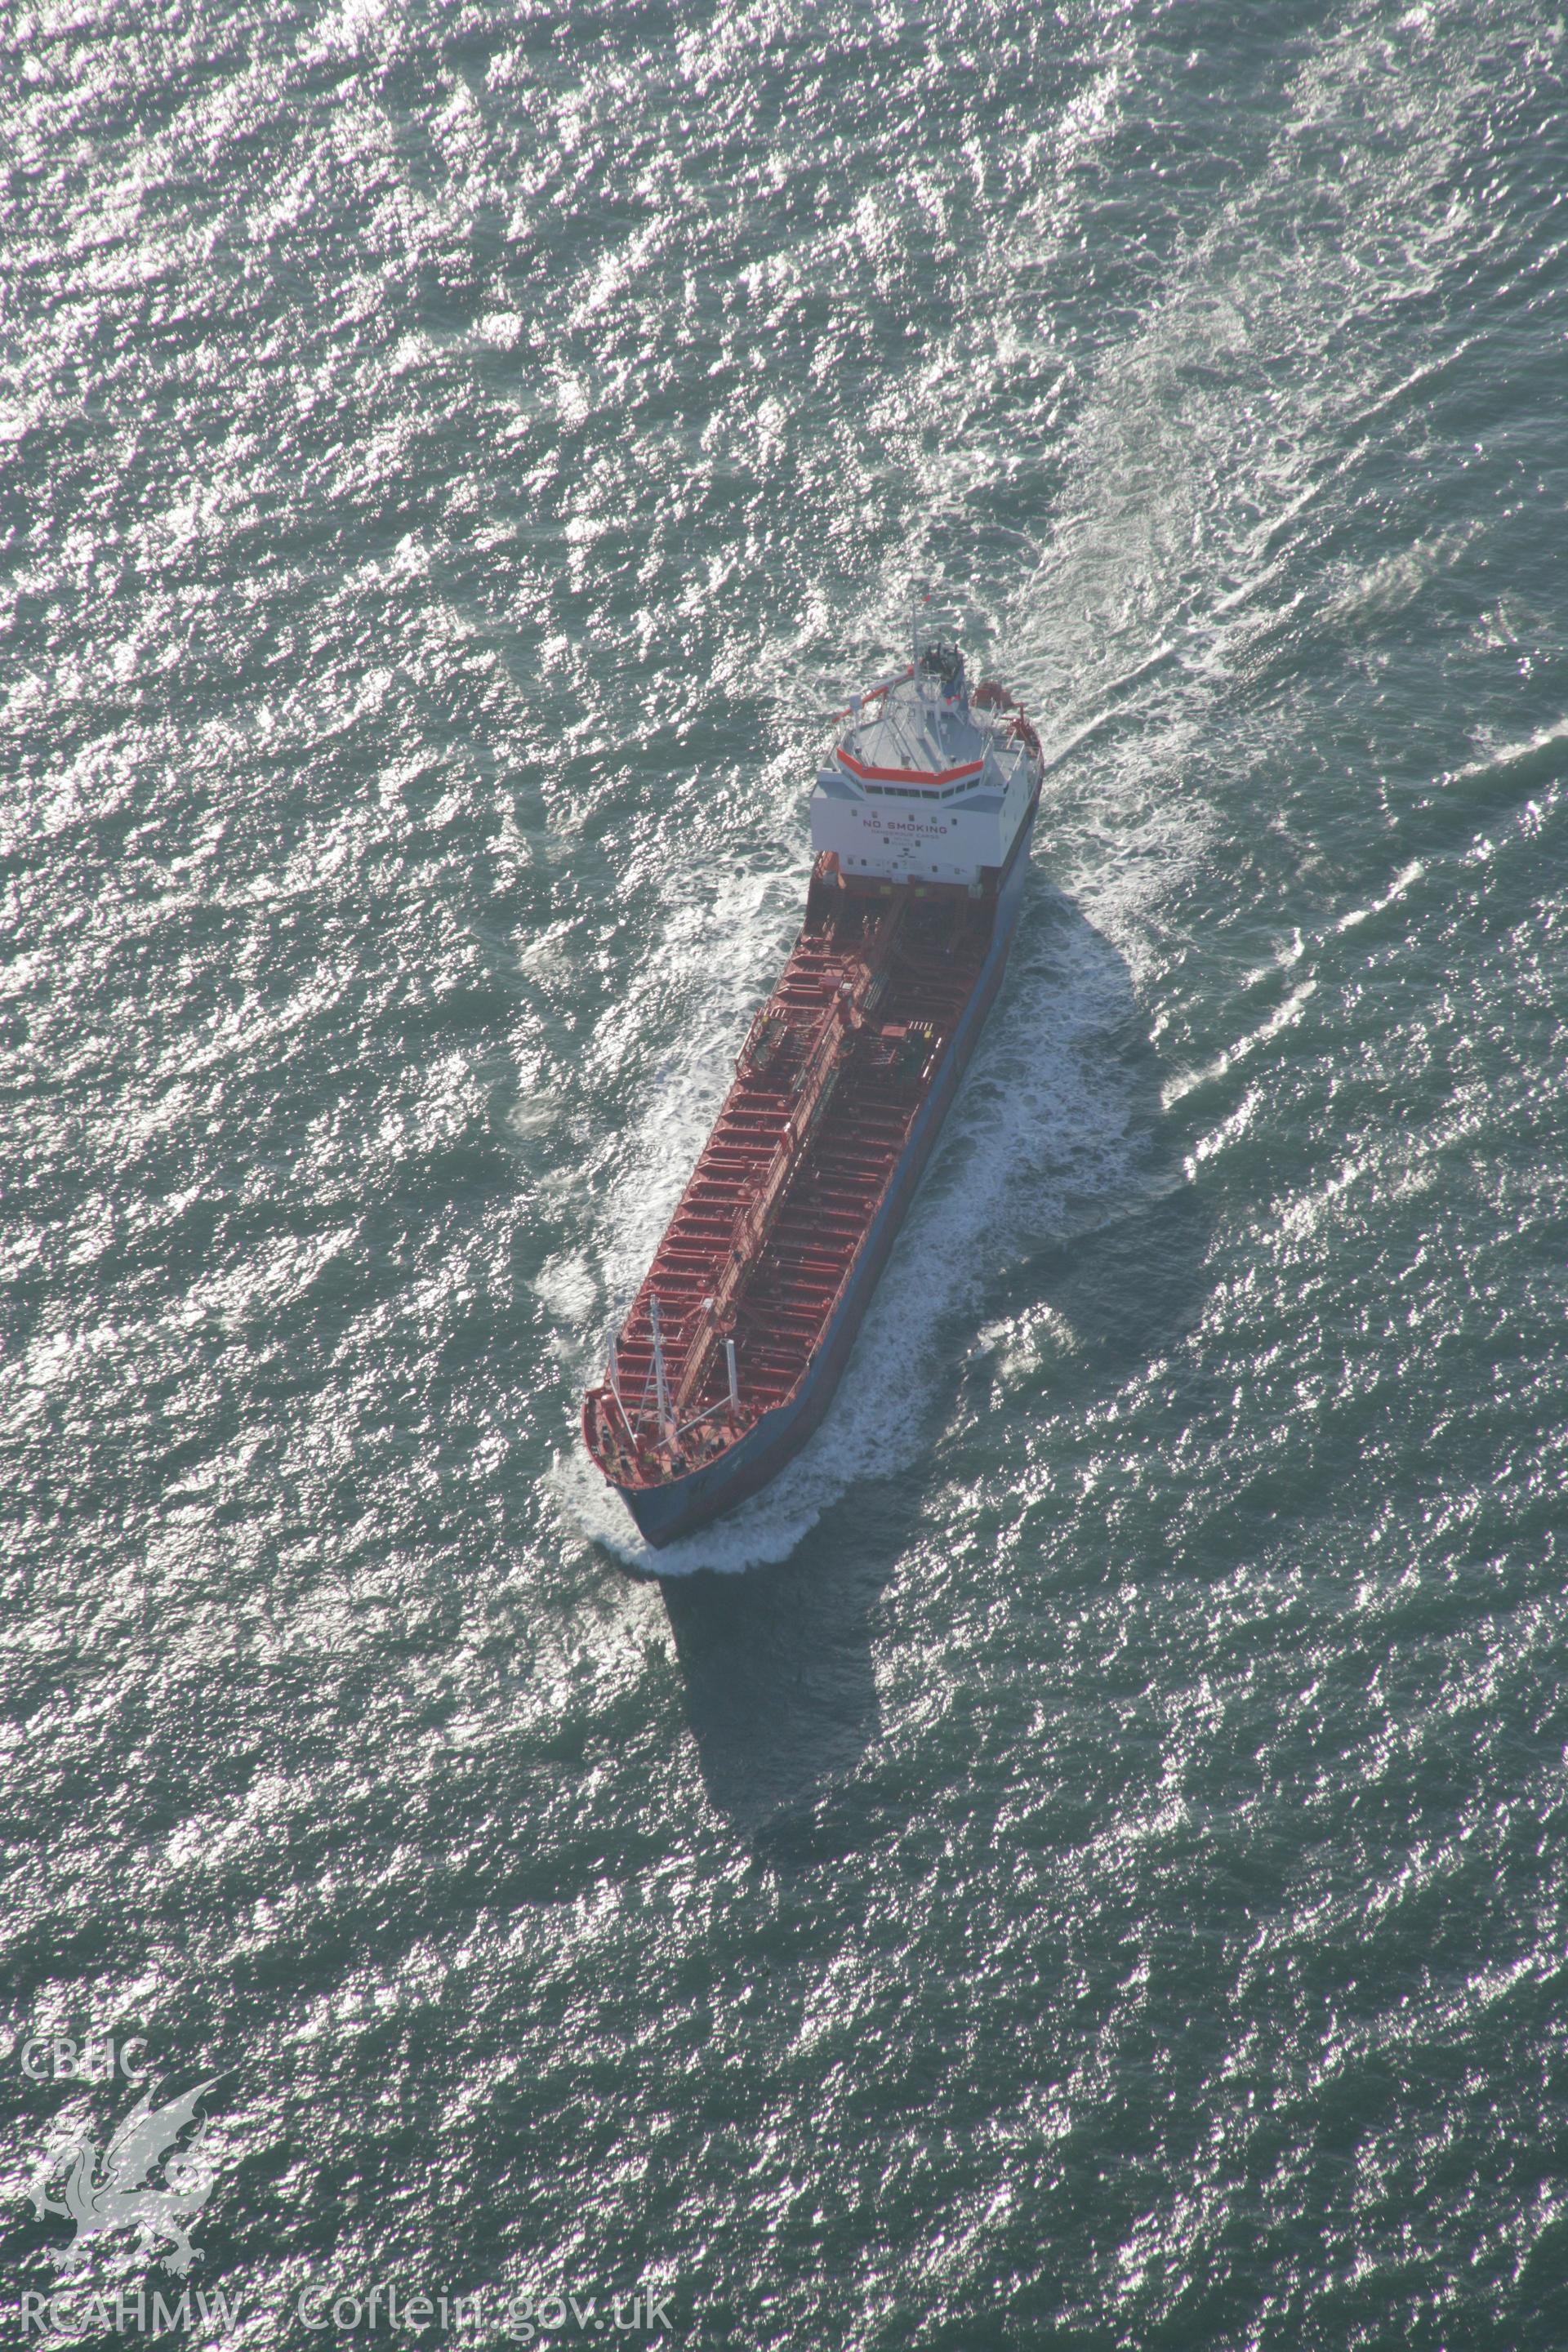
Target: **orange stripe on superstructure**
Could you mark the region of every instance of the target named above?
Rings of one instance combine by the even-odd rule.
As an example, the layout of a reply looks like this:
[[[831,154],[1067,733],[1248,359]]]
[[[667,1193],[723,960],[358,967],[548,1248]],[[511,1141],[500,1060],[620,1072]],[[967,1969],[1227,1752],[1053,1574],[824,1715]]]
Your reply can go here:
[[[860,762],[841,747],[837,757],[861,781],[893,782],[921,785],[935,789],[966,777],[978,776],[984,769],[984,758],[943,772],[911,771],[871,766]]]

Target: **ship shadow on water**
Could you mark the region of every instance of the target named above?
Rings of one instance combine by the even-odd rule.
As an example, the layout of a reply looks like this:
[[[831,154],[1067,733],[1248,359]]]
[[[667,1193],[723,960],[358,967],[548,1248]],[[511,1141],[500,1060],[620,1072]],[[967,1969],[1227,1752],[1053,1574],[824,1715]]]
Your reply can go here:
[[[755,1833],[808,1809],[847,1780],[880,1733],[880,1717],[872,1652],[876,1608],[901,1549],[859,1494],[839,1503],[830,1530],[815,1529],[786,1561],[740,1574],[704,1572],[663,1583],[662,1595],[685,1687],[686,1710],[705,1788],[714,1809],[744,1833]]]
[[[1187,1127],[1163,1108],[1163,1071],[1123,957],[1062,892],[1042,883],[1020,929],[1013,1007],[998,1005],[996,1052],[978,1054],[969,1085],[1007,1091],[1016,1086],[1018,1056],[1065,1055],[1077,1066],[1067,1093],[1080,1113],[1054,1138],[1044,1108],[1065,1090],[1044,1088],[1040,1134],[998,1141],[1011,1207],[1000,1256],[937,1321],[937,1373],[919,1416],[930,1442],[914,1446],[907,1471],[852,1481],[785,1560],[731,1574],[705,1570],[660,1580],[701,1775],[710,1801],[766,1858],[782,1865],[826,1859],[878,1834],[869,1809],[846,1787],[882,1728],[873,1656],[880,1596],[923,1526],[929,1492],[954,1468],[941,1431],[994,1415],[983,1328],[1046,1307],[1071,1331],[1074,1389],[1110,1387],[1180,1342],[1200,1318],[1206,1294],[1210,1219],[1183,1168]],[[955,1215],[976,1151],[985,1151],[984,1110],[978,1133],[931,1170],[935,1188],[952,1187]]]

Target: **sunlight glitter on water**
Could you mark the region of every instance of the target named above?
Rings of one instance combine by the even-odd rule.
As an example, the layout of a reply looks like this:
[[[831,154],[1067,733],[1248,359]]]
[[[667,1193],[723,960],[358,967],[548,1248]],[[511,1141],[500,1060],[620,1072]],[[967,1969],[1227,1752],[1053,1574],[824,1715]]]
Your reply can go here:
[[[0,1413],[9,1526],[1,1741],[15,1811],[3,1927],[11,2031],[142,2025],[167,2075],[224,2080],[201,2273],[275,2299],[310,2280],[676,2281],[683,2344],[1038,2344],[1069,2332],[1215,2344],[1553,2342],[1552,2201],[1536,2194],[1550,2082],[1563,1720],[1560,1621],[1563,643],[1560,26],[1530,0],[1247,10],[1086,5],[1039,11],[495,15],[465,5],[21,18],[2,37],[10,380],[0,404],[6,948],[0,992],[7,1138]],[[622,1575],[631,1532],[575,1446],[576,1395],[645,1262],[801,910],[807,782],[831,712],[898,641],[911,577],[963,599],[971,658],[1025,694],[1054,760],[1011,978],[829,1420],[784,1481],[696,1545],[667,1595]],[[19,2202],[48,2137],[122,2111],[76,2093],[19,2108],[4,2158],[38,2284],[68,2234]]]

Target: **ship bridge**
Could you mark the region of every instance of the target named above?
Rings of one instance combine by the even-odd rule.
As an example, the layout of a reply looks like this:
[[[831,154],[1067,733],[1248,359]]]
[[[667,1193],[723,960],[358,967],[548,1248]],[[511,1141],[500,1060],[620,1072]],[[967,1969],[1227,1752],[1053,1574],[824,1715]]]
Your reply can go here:
[[[833,853],[847,880],[921,882],[981,887],[986,873],[1003,867],[1032,801],[1040,760],[1037,740],[1009,695],[994,686],[983,686],[971,702],[962,656],[954,642],[939,635],[917,644],[910,665],[852,697],[832,761],[819,770],[811,805],[814,851]]]

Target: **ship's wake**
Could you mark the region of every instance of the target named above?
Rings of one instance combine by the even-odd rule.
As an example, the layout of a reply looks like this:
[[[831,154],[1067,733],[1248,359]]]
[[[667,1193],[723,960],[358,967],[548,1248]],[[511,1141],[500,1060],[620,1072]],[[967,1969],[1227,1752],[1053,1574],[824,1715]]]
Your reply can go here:
[[[1351,647],[1365,609],[1420,584],[1346,571],[1343,531],[1453,337],[1430,291],[1478,267],[1489,243],[1486,220],[1453,185],[1467,116],[1493,69],[1489,39],[1440,11],[1451,37],[1443,87],[1406,85],[1432,61],[1437,18],[1407,26],[1408,58],[1362,40],[1369,12],[1352,6],[1333,40],[1281,68],[1258,104],[1267,148],[1195,235],[1129,282],[1126,331],[1089,346],[998,335],[996,320],[1021,316],[1017,277],[1050,259],[1073,196],[1067,181],[1031,194],[972,278],[972,305],[924,374],[887,382],[873,422],[900,441],[905,524],[851,600],[804,539],[778,551],[805,624],[773,628],[780,724],[797,765],[775,756],[762,781],[774,877],[754,919],[732,922],[739,883],[719,882],[654,989],[674,988],[699,1045],[681,1045],[652,1103],[595,1171],[609,1193],[596,1258],[602,1305],[562,1339],[579,1375],[591,1379],[706,1133],[744,1024],[733,976],[743,969],[759,999],[785,944],[791,890],[804,892],[800,827],[812,710],[826,710],[860,659],[874,668],[894,643],[911,576],[962,583],[973,669],[1016,685],[1039,723],[1048,765],[1031,887],[1007,982],[822,1429],[771,1487],[713,1528],[653,1555],[577,1446],[557,1464],[550,1483],[566,1517],[637,1570],[741,1569],[786,1556],[855,1480],[900,1476],[926,1452],[1006,1265],[1118,1221],[1145,1194],[1169,1189],[1161,1125],[1213,1063],[1228,1067],[1268,1041],[1239,971],[1232,1006],[1183,996],[1186,908],[1223,839],[1261,908],[1272,873],[1305,862],[1280,775],[1300,752],[1287,687],[1307,647]],[[1120,68],[1073,130],[1073,169],[1086,169],[1118,132]],[[1138,990],[1159,974],[1164,1114]],[[1401,131],[1397,154],[1367,132],[1369,77]],[[837,424],[843,479],[864,475],[868,457],[847,418]],[[1439,535],[1422,544],[1421,580],[1455,560],[1463,541]],[[971,379],[955,449],[952,397],[962,345]],[[1215,1026],[1236,1042],[1215,1056]]]

